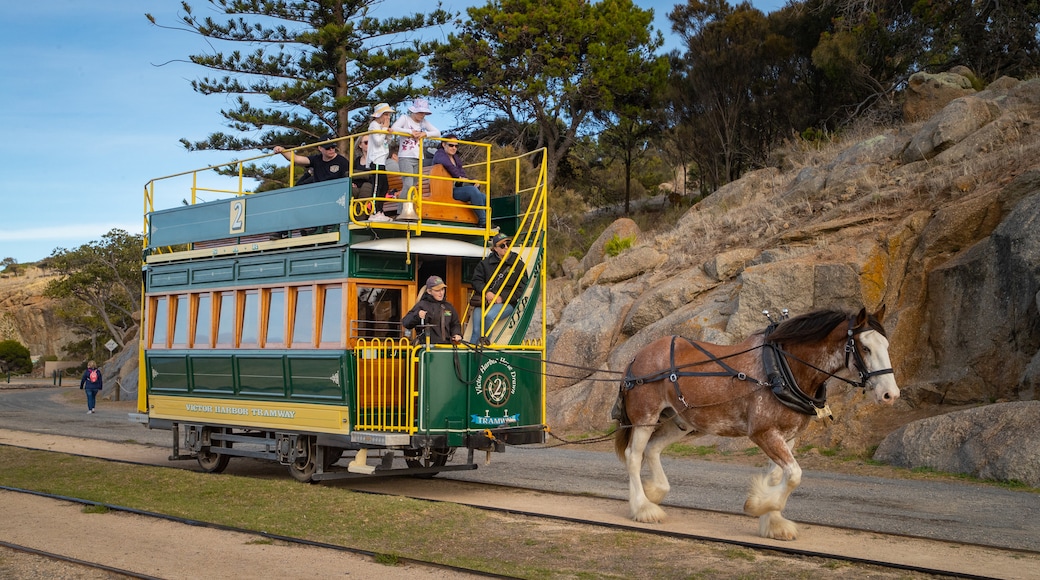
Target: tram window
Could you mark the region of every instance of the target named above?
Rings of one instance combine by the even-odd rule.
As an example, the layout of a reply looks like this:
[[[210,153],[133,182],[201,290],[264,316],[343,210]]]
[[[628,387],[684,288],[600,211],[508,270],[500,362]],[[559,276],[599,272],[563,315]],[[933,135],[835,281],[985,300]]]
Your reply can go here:
[[[167,297],[157,297],[154,302],[152,339],[150,345],[151,348],[167,348],[168,311]]]
[[[268,291],[267,299],[266,332],[265,337],[264,346],[281,347],[285,345],[285,291],[281,288],[275,288]]]
[[[217,306],[218,312],[217,345],[223,347],[234,347],[235,319],[235,293],[231,291],[220,292]]]
[[[172,347],[186,348],[188,345],[189,317],[190,311],[188,295],[176,295],[170,297],[170,305],[174,315],[173,340]]]
[[[357,309],[356,332],[358,337],[400,338],[402,334],[402,328],[400,324],[401,316],[402,290],[398,288],[384,288],[357,286]]]
[[[312,347],[314,338],[314,314],[313,293],[310,287],[295,289],[295,306],[293,310],[293,320],[292,345],[298,347]]]
[[[194,330],[194,334],[192,344],[193,348],[210,348],[211,346],[212,301],[211,294],[207,292],[197,295],[197,301]]]
[[[342,286],[328,286],[323,288],[322,297],[321,343],[342,345]]]
[[[259,295],[257,290],[251,290],[242,293],[242,313],[241,324],[240,347],[255,347],[259,346]]]

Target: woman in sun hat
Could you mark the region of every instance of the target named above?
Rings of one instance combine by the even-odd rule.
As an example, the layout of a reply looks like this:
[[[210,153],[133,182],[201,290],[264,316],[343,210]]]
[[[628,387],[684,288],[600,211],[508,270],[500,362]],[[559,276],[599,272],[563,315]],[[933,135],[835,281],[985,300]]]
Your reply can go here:
[[[368,140],[368,152],[369,168],[373,170],[386,171],[386,161],[389,155],[389,133],[393,108],[387,103],[379,103],[373,109],[368,130],[372,132],[362,138]],[[378,173],[374,177],[374,189],[373,196],[378,197],[384,197],[388,190],[388,179],[386,174]],[[390,221],[383,213],[383,201],[376,201],[376,212],[369,218],[373,221]]]
[[[426,118],[431,112],[428,101],[423,98],[416,98],[407,109],[408,114],[400,116],[392,125],[392,131],[409,135],[400,139],[399,161],[402,175],[402,190],[405,194],[418,183],[420,148],[423,138],[440,137],[440,131],[429,122]]]
[[[446,285],[441,277],[435,275],[428,278],[424,287],[424,293],[412,308],[402,319],[402,324],[407,330],[420,326],[417,339],[423,340],[428,333],[431,343],[438,344],[458,343],[462,340],[460,319],[454,306],[445,300],[446,290]]]

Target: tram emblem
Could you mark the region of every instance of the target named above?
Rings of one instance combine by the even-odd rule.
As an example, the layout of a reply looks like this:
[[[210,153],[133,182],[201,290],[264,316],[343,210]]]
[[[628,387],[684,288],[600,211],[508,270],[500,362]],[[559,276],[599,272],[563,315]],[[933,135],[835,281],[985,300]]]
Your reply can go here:
[[[504,357],[496,359],[488,359],[480,365],[475,386],[476,393],[482,395],[486,402],[493,407],[501,407],[505,405],[516,391],[517,381],[517,375],[515,370]]]

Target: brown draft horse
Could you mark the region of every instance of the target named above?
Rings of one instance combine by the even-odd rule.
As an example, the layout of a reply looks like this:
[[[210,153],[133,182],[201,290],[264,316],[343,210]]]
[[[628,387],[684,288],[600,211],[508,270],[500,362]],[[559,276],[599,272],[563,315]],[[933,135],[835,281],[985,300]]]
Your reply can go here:
[[[872,391],[876,403],[891,405],[900,396],[888,354],[888,341],[881,323],[885,307],[869,316],[864,308],[857,314],[832,311],[818,311],[779,322],[733,346],[698,343],[678,337],[663,337],[644,347],[631,362],[622,385],[614,415],[620,422],[615,438],[615,450],[627,466],[631,517],[640,522],[657,523],[665,517],[659,504],[671,488],[660,462],[661,451],[684,436],[710,434],[729,437],[748,436],[770,459],[766,472],[753,480],[743,511],[760,519],[760,536],[791,541],[797,537],[797,525],[781,516],[788,498],[801,481],[801,469],[792,454],[794,440],[814,416],[830,415],[825,403],[825,382],[833,377]],[[832,374],[845,369],[858,373],[859,383]],[[649,468],[648,479],[641,481],[641,465],[644,458]],[[751,378],[766,376],[768,381]]]

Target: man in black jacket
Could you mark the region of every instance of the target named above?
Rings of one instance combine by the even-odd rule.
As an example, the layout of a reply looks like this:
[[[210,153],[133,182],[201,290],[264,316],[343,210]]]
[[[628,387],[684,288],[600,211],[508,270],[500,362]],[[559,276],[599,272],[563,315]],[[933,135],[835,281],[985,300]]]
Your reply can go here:
[[[430,276],[425,285],[425,293],[402,319],[402,324],[407,330],[420,326],[417,340],[424,340],[427,332],[431,343],[440,344],[456,343],[462,341],[460,317],[454,307],[444,299],[446,292],[446,285],[440,276]]]
[[[476,266],[471,280],[471,284],[480,300],[480,306],[474,304],[473,320],[472,343],[478,344],[481,337],[481,315],[483,314],[485,336],[489,334],[496,317],[501,321],[508,320],[525,290],[528,280],[525,263],[517,254],[508,250],[512,238],[504,234],[496,234],[492,240],[492,251]]]

